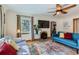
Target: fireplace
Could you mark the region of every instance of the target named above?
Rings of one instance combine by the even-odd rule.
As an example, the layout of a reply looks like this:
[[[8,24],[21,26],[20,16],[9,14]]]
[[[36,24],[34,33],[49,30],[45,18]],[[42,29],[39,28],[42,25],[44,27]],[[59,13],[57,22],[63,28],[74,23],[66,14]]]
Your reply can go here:
[[[41,32],[40,37],[41,35],[41,39],[47,39],[47,32]]]

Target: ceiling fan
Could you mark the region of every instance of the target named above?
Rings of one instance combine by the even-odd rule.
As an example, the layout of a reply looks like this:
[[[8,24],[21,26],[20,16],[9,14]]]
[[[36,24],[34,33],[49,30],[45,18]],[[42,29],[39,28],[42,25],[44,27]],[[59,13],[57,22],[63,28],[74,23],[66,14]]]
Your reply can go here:
[[[54,13],[53,16],[54,16],[60,13],[65,14],[67,14],[69,9],[74,8],[72,7],[76,7],[76,4],[67,4],[63,5],[59,4],[56,4],[56,10],[55,11],[51,11],[47,13]],[[50,7],[50,9],[51,9],[51,8]]]

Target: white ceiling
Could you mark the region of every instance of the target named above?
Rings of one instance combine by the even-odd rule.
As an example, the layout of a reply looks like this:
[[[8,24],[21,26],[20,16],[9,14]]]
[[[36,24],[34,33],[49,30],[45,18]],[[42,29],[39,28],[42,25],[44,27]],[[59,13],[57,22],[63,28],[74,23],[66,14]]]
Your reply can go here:
[[[6,4],[7,8],[10,10],[12,10],[18,12],[24,12],[32,14],[36,14],[45,13],[47,12],[48,13],[49,8],[53,8],[50,10],[54,11],[55,10],[56,4]],[[78,7],[77,9],[75,8],[71,8],[73,9],[69,11],[74,12],[75,12],[79,10],[79,8],[78,10],[79,6],[78,4],[77,6]],[[68,4],[63,4],[66,5]]]
[[[25,12],[35,14],[48,12],[48,8],[53,8],[54,11],[55,7],[55,4],[50,4],[52,5],[48,4],[7,4],[5,5],[9,8],[8,9],[18,12]]]

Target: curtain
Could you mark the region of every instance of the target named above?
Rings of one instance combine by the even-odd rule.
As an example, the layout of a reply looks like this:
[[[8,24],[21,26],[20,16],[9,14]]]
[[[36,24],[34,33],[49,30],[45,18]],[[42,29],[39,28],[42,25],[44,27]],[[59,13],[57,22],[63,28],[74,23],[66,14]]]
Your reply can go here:
[[[1,39],[4,35],[4,19],[2,10],[2,6],[0,4],[0,37]]]
[[[0,8],[0,39],[1,37],[2,28],[2,24],[1,13],[1,5]]]

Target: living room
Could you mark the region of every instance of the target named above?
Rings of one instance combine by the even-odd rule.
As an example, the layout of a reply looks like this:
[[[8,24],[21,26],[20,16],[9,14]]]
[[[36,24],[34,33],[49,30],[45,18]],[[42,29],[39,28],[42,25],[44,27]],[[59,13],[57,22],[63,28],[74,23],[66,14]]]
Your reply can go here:
[[[48,55],[55,55],[53,54],[60,55],[65,54],[65,55],[69,54],[70,55],[74,54],[72,55],[78,54],[78,52],[79,46],[75,47],[77,49],[75,49],[69,47],[73,46],[68,45],[68,46],[64,46],[67,44],[64,45],[63,43],[63,45],[59,43],[55,42],[51,42],[53,41],[52,35],[55,33],[61,32],[67,33],[65,32],[71,33],[75,32],[77,33],[79,32],[78,29],[78,22],[79,14],[78,16],[79,12],[78,11],[79,5],[77,4],[78,5],[74,4],[62,4],[64,5],[58,4],[17,4],[19,5],[15,4],[4,4],[6,5],[2,5],[0,6],[0,10],[1,16],[0,14],[1,19],[0,22],[1,27],[0,31],[1,43],[2,43],[4,39],[4,41],[8,41],[10,39],[12,39],[23,42],[21,45],[24,44],[29,45],[28,49],[27,49],[28,51],[30,47],[30,50],[35,53],[32,53],[28,52],[28,54],[25,53],[25,50],[24,52],[20,51],[19,52],[18,54],[20,54],[24,53],[27,55],[30,54],[35,55],[39,55],[43,54]],[[69,10],[64,11],[67,13],[62,13],[62,10],[65,10],[63,9],[61,10],[60,11],[56,11],[56,7],[57,5],[62,6],[62,8],[66,7],[67,8],[64,8]],[[46,47],[46,50],[42,51],[43,49],[41,47],[45,47],[44,50]],[[63,34],[61,33],[61,38],[63,38]],[[40,44],[41,46],[40,48],[38,47]],[[65,50],[62,49],[62,46],[65,49]],[[50,53],[52,48],[52,51],[53,49],[52,53]],[[54,15],[55,12],[58,14]],[[72,8],[69,6],[73,6]],[[19,47],[20,48],[15,48],[17,49],[21,48]],[[50,11],[54,11],[54,12],[52,12]],[[55,36],[54,39],[56,39]],[[44,46],[42,46],[43,43]],[[3,52],[2,55],[4,55]],[[78,42],[77,44],[79,45]],[[76,50],[77,50],[77,54],[76,51]],[[61,7],[59,8],[61,9]],[[6,40],[7,38],[8,40]],[[60,45],[61,47],[59,47]],[[60,51],[62,50],[64,51]],[[5,54],[7,54],[6,52]],[[45,51],[47,52],[44,52]]]

